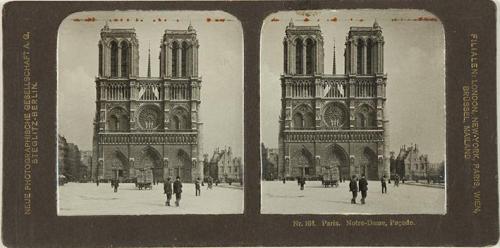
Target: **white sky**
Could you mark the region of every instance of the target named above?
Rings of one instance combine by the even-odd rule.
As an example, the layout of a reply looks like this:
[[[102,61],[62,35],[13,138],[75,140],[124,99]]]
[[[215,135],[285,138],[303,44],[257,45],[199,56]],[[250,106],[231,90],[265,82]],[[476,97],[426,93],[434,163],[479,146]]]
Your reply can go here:
[[[375,18],[382,28],[385,43],[384,50],[384,70],[388,74],[387,85],[386,117],[389,121],[390,150],[398,152],[401,145],[406,144],[417,143],[421,152],[429,154],[430,161],[435,162],[443,161],[445,156],[445,104],[444,89],[445,85],[444,48],[444,31],[440,21],[393,21],[394,18],[414,19],[420,17],[435,17],[428,12],[419,10],[325,10],[310,12],[309,21],[304,21],[304,12],[278,12],[267,17],[262,28],[261,45],[261,129],[262,141],[269,147],[278,147],[278,122],[281,104],[280,75],[283,71],[283,47],[282,43],[286,26],[292,18],[296,25],[320,25],[324,40],[324,70],[326,74],[332,74],[333,48],[334,39],[336,47],[336,65],[338,74],[344,74],[344,48],[345,39],[350,26],[372,26]],[[326,20],[337,16],[336,22]],[[274,18],[280,21],[270,21]]]
[[[100,30],[104,25],[106,19],[122,18],[124,22],[109,22],[110,28],[135,28],[139,44],[140,64],[140,76],[147,76],[148,43],[151,49],[151,75],[156,78],[159,73],[159,63],[158,58],[160,41],[165,29],[187,29],[190,22],[196,30],[199,43],[199,74],[202,78],[200,115],[203,123],[203,152],[211,154],[214,148],[219,147],[231,146],[236,156],[243,156],[243,34],[240,22],[232,16],[220,11],[100,11],[98,12],[81,12],[70,15],[64,20],[59,29],[58,46],[58,131],[70,142],[77,144],[81,150],[90,150],[92,146],[92,125],[95,112],[95,78],[98,68],[98,52],[97,45],[100,38]],[[76,22],[71,19],[95,17],[96,22]],[[168,21],[156,22],[152,21],[159,18]],[[224,18],[224,22],[215,22],[215,19]],[[144,21],[135,22],[136,17]],[[209,23],[206,18],[212,18]],[[131,19],[127,23],[126,18]]]

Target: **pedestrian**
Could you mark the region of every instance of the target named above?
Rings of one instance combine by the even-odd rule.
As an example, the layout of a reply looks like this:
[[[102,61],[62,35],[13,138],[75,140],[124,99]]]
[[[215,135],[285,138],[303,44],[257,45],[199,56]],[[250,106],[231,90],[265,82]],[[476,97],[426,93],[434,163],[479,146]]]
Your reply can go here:
[[[115,179],[114,182],[114,192],[116,193],[118,189],[119,185],[119,183],[118,179]]]
[[[213,180],[211,176],[210,175],[207,179],[207,189],[212,189],[212,186]]]
[[[386,181],[386,177],[385,175],[382,177],[381,178],[382,194],[386,193],[387,195],[387,186]]]
[[[97,188],[99,185],[99,179],[96,180]]]
[[[352,195],[351,204],[356,204],[356,201],[358,189],[356,178],[356,177],[354,174],[351,178],[349,186],[350,192],[352,192]]]
[[[398,174],[397,176],[396,174],[394,186],[397,187],[399,187],[399,182],[400,178]]]
[[[286,178],[284,176],[283,178],[283,184],[287,183],[286,182]]]
[[[180,202],[181,198],[182,188],[182,184],[178,175],[176,179],[176,180],[173,184],[173,192],[175,193],[176,197],[176,203],[175,201],[176,207],[179,207]]]
[[[368,186],[367,188],[368,183],[366,179],[364,174],[362,174],[361,179],[359,181],[359,190],[361,193],[362,198],[361,199],[361,203],[364,204],[365,204],[365,200],[367,196],[367,194]]]
[[[165,203],[166,206],[170,206],[170,201],[172,197],[172,186],[171,179],[169,176],[166,181],[164,183],[164,195],[165,193],[167,197],[167,201]]]
[[[199,196],[201,195],[200,180],[200,179],[199,176],[195,182],[195,196]]]
[[[305,181],[305,177],[301,177],[303,178],[299,179],[300,183],[300,190],[304,190]]]
[[[301,183],[301,177],[297,177],[297,182],[299,187]]]
[[[403,175],[402,180],[403,185],[405,182],[405,177]]]

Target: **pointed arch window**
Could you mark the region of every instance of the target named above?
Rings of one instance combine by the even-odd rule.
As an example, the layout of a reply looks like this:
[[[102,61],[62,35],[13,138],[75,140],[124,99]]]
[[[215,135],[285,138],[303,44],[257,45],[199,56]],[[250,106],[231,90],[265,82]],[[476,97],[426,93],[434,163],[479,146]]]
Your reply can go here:
[[[366,66],[367,70],[367,74],[372,74],[373,72],[372,68],[373,68],[373,49],[372,50],[373,45],[372,41],[370,38],[367,42],[366,46],[367,46],[366,50],[367,54],[367,62],[366,60],[367,65]]]
[[[362,39],[359,39],[357,43],[357,74],[362,74],[362,67],[363,49],[363,43]]]
[[[121,77],[128,77],[129,75],[129,46],[127,42],[126,41],[122,41],[121,44]]]
[[[293,120],[294,128],[297,129],[302,129],[304,126],[304,119],[302,114],[300,113],[296,113],[295,115],[294,113]]]
[[[301,39],[297,39],[296,44],[295,60],[296,74],[303,74],[303,44]]]
[[[314,64],[315,52],[315,45],[313,40],[311,39],[307,39],[306,44],[306,74],[308,74],[309,75],[314,73],[314,69],[315,63]]]
[[[172,46],[172,77],[178,77],[177,69],[179,65],[178,64],[178,56],[179,44],[175,41]]]
[[[103,62],[102,64],[103,56],[103,50],[102,52],[103,48],[102,45],[99,41],[98,49],[99,51],[99,59],[98,63],[99,69],[98,67],[99,72],[99,75],[102,76],[103,74]]]
[[[283,69],[285,74],[288,74],[288,42],[286,41],[282,42],[284,43],[284,67]]]
[[[116,42],[112,40],[111,45],[111,77],[117,77],[118,75],[118,46]]]
[[[187,68],[188,60],[187,62],[188,56],[188,46],[187,42],[184,41],[182,44],[182,53],[181,58],[182,62],[181,69],[181,77],[186,77],[187,75]]]

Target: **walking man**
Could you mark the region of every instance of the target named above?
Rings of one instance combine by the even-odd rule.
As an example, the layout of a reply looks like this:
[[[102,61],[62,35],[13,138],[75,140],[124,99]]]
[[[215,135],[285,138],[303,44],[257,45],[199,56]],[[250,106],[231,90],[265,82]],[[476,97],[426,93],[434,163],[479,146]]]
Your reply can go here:
[[[351,178],[349,186],[350,192],[352,192],[352,195],[351,204],[356,204],[357,193],[358,191],[358,186],[356,181],[356,177],[354,174]]]
[[[166,181],[164,183],[164,195],[165,193],[167,197],[167,201],[165,203],[166,206],[170,206],[170,201],[172,197],[172,186],[171,179],[169,176]]]
[[[116,193],[119,186],[119,182],[117,178],[116,180],[115,178],[114,183],[112,182],[114,185],[113,184],[114,188],[114,192]]]
[[[304,190],[305,181],[305,177],[301,177],[299,180],[300,182],[300,190]]]
[[[176,196],[176,203],[175,201],[176,207],[179,207],[179,205],[181,198],[182,188],[182,184],[179,176],[177,176],[176,180],[173,184],[173,190]]]
[[[381,178],[382,194],[386,193],[387,195],[387,186],[386,181],[386,177],[385,175]]]
[[[200,178],[199,179],[199,176],[195,182],[195,196],[200,196],[201,194]]]
[[[362,198],[361,199],[361,203],[364,204],[365,204],[365,200],[367,196],[367,192],[368,188],[367,187],[368,183],[366,179],[364,174],[362,174],[361,179],[359,181],[359,190],[361,193]]]

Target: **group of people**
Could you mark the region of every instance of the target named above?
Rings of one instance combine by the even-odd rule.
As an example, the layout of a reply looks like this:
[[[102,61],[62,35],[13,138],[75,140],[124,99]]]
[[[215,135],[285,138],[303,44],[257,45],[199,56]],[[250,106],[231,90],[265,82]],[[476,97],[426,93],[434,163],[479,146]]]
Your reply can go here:
[[[182,184],[178,175],[172,185],[172,183],[170,177],[164,182],[164,194],[166,194],[167,198],[167,200],[165,204],[166,206],[170,206],[170,201],[172,197],[172,193],[174,193],[176,197],[175,206],[179,208],[181,198],[182,188]]]
[[[350,182],[349,187],[350,192],[352,192],[352,197],[351,202],[352,204],[356,204],[356,200],[358,192],[361,192],[361,204],[365,204],[365,200],[367,196],[368,187],[368,182],[366,179],[364,173],[359,180],[358,182],[357,178],[354,174],[351,178]]]

